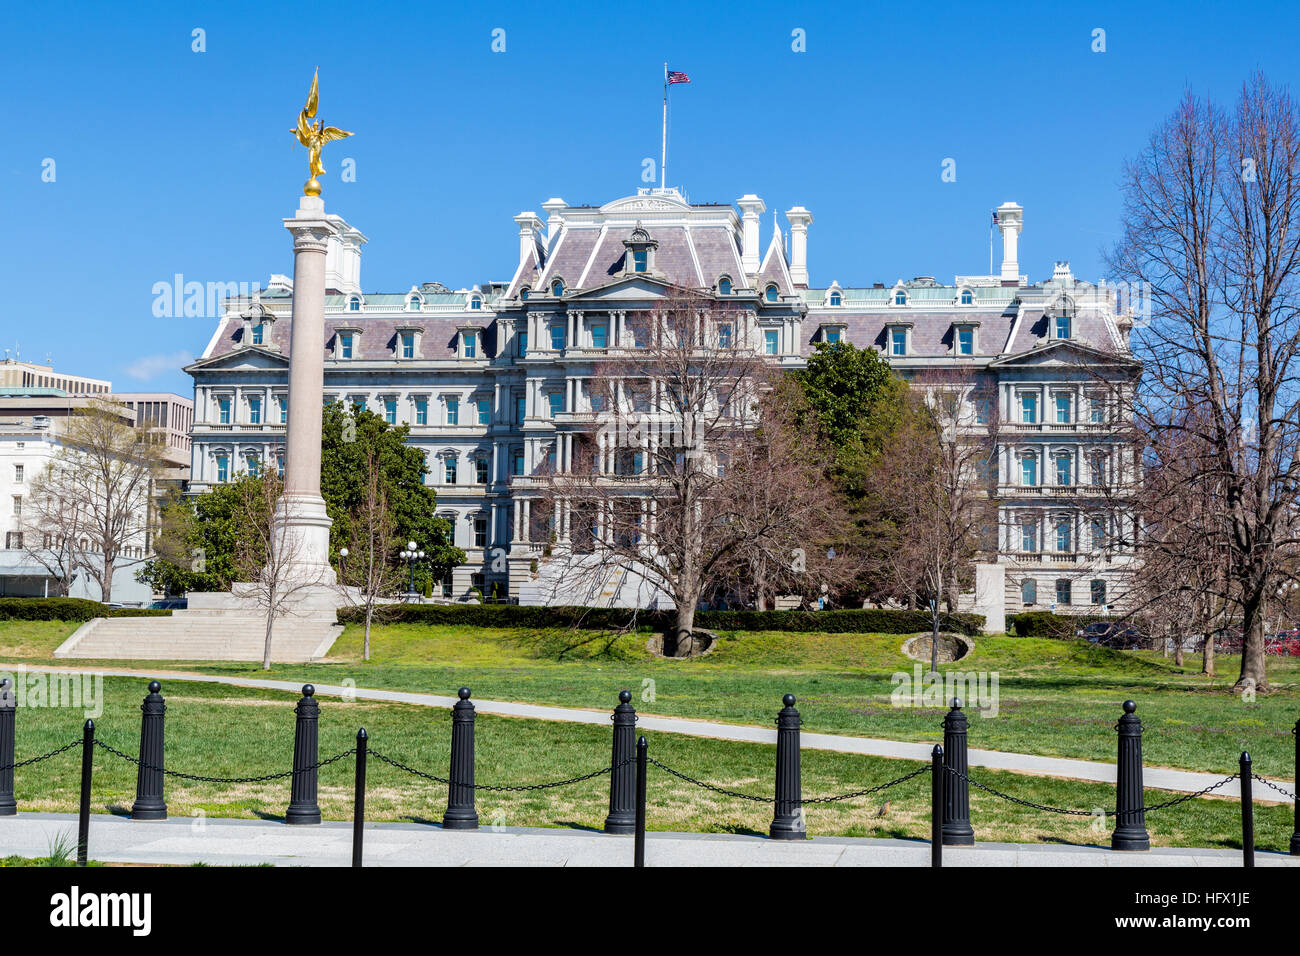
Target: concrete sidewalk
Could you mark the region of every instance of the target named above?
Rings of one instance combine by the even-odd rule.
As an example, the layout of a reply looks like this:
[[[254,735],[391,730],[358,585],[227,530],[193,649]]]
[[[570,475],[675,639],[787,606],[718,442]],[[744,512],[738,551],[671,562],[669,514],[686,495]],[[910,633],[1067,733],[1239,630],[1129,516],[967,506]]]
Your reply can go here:
[[[222,819],[175,819],[157,822],[133,821],[123,816],[95,815],[91,818],[89,855],[94,861],[183,866],[199,862],[216,865],[350,866],[352,825],[346,821],[294,827],[271,821]],[[446,831],[434,824],[376,823],[365,827],[365,866],[631,866],[633,838],[572,829],[484,827],[478,831]],[[761,836],[648,832],[646,854],[648,866],[930,866],[930,844],[920,841],[825,837],[801,841],[774,841]],[[1032,866],[1037,867],[1241,867],[1241,851],[1214,849],[1155,849],[1148,852],[1118,853],[1101,847],[989,843],[970,848],[944,850],[944,865],[958,867]],[[73,814],[23,813],[0,819],[0,855],[45,856],[59,835],[75,844],[77,820]],[[1300,857],[1256,852],[1257,866],[1300,866]]]
[[[968,766],[1114,784],[1117,777],[1116,764],[979,749],[968,750]],[[938,726],[942,715],[936,712],[936,740],[926,743],[904,742],[883,739],[802,732],[801,747],[805,748],[928,762],[934,744],[943,742]],[[736,741],[776,744],[776,729],[643,714],[638,714],[638,729]],[[472,699],[478,713],[610,727],[610,711]],[[303,682],[167,671],[122,670],[94,668],[87,671],[105,675],[178,680],[299,693]],[[409,692],[315,684],[317,698],[344,697],[450,709],[457,698]],[[1235,758],[1218,774],[1144,766],[1144,785],[1149,788],[1188,793],[1202,790],[1237,770]],[[1257,803],[1288,802],[1284,795],[1257,783],[1252,792]],[[1240,797],[1239,783],[1234,780],[1213,792],[1220,797]],[[1289,793],[1294,792],[1293,781],[1272,777],[1272,782]],[[30,666],[31,671],[65,670]]]

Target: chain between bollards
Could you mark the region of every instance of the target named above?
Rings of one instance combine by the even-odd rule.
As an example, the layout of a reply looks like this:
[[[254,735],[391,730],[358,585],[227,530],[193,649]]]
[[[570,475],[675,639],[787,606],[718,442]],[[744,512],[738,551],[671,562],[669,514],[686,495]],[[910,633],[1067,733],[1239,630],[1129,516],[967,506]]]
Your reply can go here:
[[[355,752],[356,756],[354,795],[352,867],[362,867],[367,758],[368,744],[368,736],[364,727],[357,731]]]
[[[1239,779],[1242,832],[1243,868],[1254,868],[1254,830],[1252,785],[1253,779],[1251,758],[1248,752],[1242,752],[1239,763],[1240,769]]]
[[[136,798],[131,810],[131,820],[164,820],[168,817],[164,794],[164,724],[166,708],[159,681],[154,680],[148,684],[148,693],[141,705],[142,712]]]

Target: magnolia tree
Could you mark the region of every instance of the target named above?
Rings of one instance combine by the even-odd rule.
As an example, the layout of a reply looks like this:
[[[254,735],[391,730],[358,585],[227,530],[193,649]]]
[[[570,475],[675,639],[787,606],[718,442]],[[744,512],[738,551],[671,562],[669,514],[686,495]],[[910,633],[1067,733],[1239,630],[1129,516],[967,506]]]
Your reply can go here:
[[[831,545],[844,539],[846,514],[827,475],[829,460],[809,429],[801,431],[792,416],[785,382],[756,348],[759,331],[752,309],[679,290],[662,300],[652,311],[629,314],[627,328],[608,359],[597,366],[575,412],[589,414],[597,427],[559,449],[552,464],[542,466],[543,485],[533,530],[558,544],[556,558],[569,562],[557,581],[596,593],[611,580],[637,580],[673,601],[677,621],[665,649],[682,657],[698,651],[693,618],[702,599],[711,595],[758,600],[771,588],[791,588],[812,596],[852,575],[850,549],[827,560]]]
[[[1161,459],[1170,460],[1180,447],[1195,446],[1198,455],[1168,491],[1171,499],[1192,504],[1211,490],[1213,507],[1221,512],[1206,522],[1207,547],[1227,568],[1223,588],[1240,609],[1244,641],[1238,687],[1266,687],[1264,644],[1271,600],[1289,572],[1298,542],[1294,526],[1300,483],[1300,112],[1290,94],[1256,75],[1244,86],[1234,106],[1227,110],[1188,94],[1124,172],[1123,238],[1109,257],[1120,278],[1143,285],[1150,297],[1150,321],[1133,329],[1133,351],[1146,367],[1133,413]]]

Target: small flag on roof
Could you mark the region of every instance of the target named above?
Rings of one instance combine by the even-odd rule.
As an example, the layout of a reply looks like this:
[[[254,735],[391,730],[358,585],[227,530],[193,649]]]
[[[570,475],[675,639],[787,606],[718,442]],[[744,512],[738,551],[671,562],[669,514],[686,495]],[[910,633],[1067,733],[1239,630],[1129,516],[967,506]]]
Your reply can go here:
[[[999,222],[997,210],[992,210],[992,223],[996,225]]]
[[[683,72],[669,71],[667,73],[667,84],[684,83],[691,83],[689,76]]]

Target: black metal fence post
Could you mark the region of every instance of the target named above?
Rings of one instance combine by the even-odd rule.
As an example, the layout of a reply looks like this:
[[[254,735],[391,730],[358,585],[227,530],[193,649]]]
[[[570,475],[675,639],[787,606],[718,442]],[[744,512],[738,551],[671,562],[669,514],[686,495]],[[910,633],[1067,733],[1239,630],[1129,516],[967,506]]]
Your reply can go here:
[[[77,865],[83,867],[87,865],[90,807],[90,798],[92,774],[95,726],[93,720],[87,719],[83,728],[81,781],[78,826]]]
[[[1254,868],[1254,830],[1252,785],[1253,779],[1251,758],[1248,752],[1242,752],[1239,764],[1239,774],[1243,853],[1243,868]]]
[[[470,700],[471,690],[463,686],[458,692],[459,701],[453,706],[452,723],[452,735],[447,810],[443,819],[443,828],[448,829],[478,829],[478,816],[476,812],[474,787],[475,771],[474,743],[475,709]]]
[[[635,799],[636,771],[631,762],[634,755],[636,713],[630,702],[632,696],[630,691],[624,690],[619,693],[619,703],[613,711],[613,732],[609,805],[609,812],[604,824],[604,832],[614,834],[625,834],[635,832]]]
[[[291,787],[291,799],[285,818],[286,824],[297,825],[321,824],[321,813],[317,802],[318,766],[319,703],[314,697],[314,685],[307,684],[302,687],[302,697],[295,709],[296,719]]]
[[[166,707],[164,699],[160,693],[160,684],[157,680],[149,682],[148,693],[141,705],[142,716],[136,798],[132,807],[131,818],[138,820],[162,820],[167,818],[167,808],[164,797],[164,724]]]
[[[1149,835],[1145,827],[1145,818],[1142,755],[1142,728],[1140,720],[1135,714],[1136,704],[1131,699],[1123,702],[1123,713],[1116,726],[1118,734],[1118,755],[1116,801],[1116,822],[1112,837],[1112,849],[1118,851],[1144,851],[1150,849]]]
[[[778,713],[774,816],[770,830],[771,839],[796,840],[806,838],[806,826],[802,810],[800,732],[801,718],[794,706],[796,699],[791,693],[783,696],[784,708]]]
[[[356,760],[354,790],[353,841],[352,867],[362,867],[366,779],[366,768],[368,744],[368,736],[365,728],[359,728],[356,738]]]
[[[961,709],[960,698],[953,698],[952,707],[944,719],[944,739],[943,750],[945,767],[957,773],[944,771],[945,800],[945,818],[943,826],[943,844],[951,846],[972,846],[975,842],[973,829],[969,817],[969,789],[966,777],[968,770],[967,739],[968,719]]]
[[[936,744],[932,751],[932,761],[931,814],[932,818],[931,839],[931,867],[936,868],[942,867],[943,828],[945,814],[944,799],[945,787],[943,778],[948,774],[944,767],[944,748]]]
[[[634,867],[644,867],[645,863],[646,801],[648,764],[648,744],[645,737],[641,736],[636,743],[636,798],[634,852]]]
[[[1293,729],[1293,734],[1296,738],[1295,750],[1296,756],[1294,768],[1294,790],[1295,798],[1293,804],[1293,832],[1290,842],[1289,851],[1291,856],[1300,856],[1300,718]]]
[[[0,816],[16,815],[17,809],[14,787],[15,739],[16,713],[16,693],[9,678],[0,680]]]

